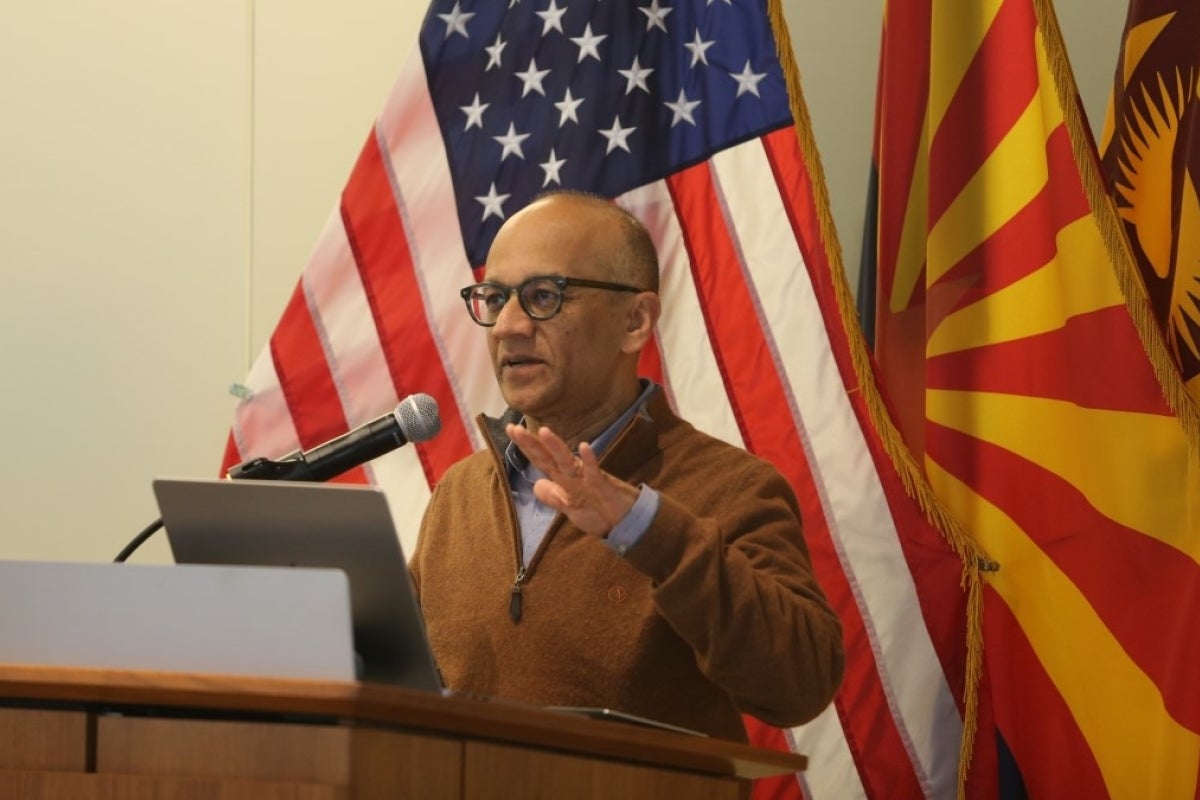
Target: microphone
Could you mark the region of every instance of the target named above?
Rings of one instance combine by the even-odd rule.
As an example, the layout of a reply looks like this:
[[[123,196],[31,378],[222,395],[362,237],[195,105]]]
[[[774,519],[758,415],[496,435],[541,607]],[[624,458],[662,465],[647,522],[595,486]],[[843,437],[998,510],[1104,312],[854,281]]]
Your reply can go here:
[[[404,398],[394,410],[351,431],[305,452],[295,452],[275,461],[260,457],[239,464],[228,471],[229,479],[245,479],[322,482],[411,442],[424,442],[440,432],[441,424],[437,401],[427,394],[419,393]]]

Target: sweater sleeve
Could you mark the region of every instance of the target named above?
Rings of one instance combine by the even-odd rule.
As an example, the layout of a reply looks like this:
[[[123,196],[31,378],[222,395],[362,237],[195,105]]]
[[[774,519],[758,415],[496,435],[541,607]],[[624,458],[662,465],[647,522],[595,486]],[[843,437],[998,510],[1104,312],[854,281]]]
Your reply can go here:
[[[722,498],[704,516],[662,493],[658,512],[643,538],[625,554],[630,563],[654,581],[654,600],[661,615],[694,650],[701,672],[728,692],[739,709],[775,726],[792,727],[816,717],[831,701],[842,679],[844,660],[841,627],[814,576],[801,525],[796,497],[782,476],[770,466],[758,461],[742,464],[737,475],[730,475]]]

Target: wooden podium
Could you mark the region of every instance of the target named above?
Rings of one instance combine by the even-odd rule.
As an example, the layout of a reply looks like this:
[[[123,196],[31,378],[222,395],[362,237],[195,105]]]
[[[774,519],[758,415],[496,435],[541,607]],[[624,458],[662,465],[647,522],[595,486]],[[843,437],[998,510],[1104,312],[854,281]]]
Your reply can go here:
[[[554,798],[737,798],[747,796],[751,779],[803,770],[806,757],[622,723],[582,718],[515,703],[450,697],[374,684],[103,669],[0,665],[0,797],[27,800],[70,798],[81,800],[359,800],[363,798]]]

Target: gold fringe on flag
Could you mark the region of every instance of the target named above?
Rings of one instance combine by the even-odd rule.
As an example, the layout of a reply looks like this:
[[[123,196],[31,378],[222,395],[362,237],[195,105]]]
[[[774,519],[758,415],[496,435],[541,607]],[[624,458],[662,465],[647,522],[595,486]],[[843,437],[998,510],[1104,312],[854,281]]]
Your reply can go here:
[[[999,569],[938,499],[890,416],[880,393],[845,271],[818,152],[802,91],[800,78],[780,0],[768,0],[769,14],[786,83],[797,136],[812,179],[818,218],[840,315],[846,331],[859,391],[865,401],[871,420],[907,491],[962,562],[962,585],[967,593],[966,616],[966,660],[963,703],[963,728],[958,767],[958,798],[964,798],[966,781],[972,758],[978,718],[979,682],[982,674],[983,656],[982,614],[983,608],[983,573]]]
[[[1080,107],[1076,83],[1066,53],[1061,33],[1051,0],[1032,0],[1046,56],[1054,81],[1074,157],[1081,174],[1084,190],[1130,315],[1167,402],[1180,423],[1193,453],[1200,453],[1200,409],[1186,388],[1175,362],[1169,352],[1153,312],[1142,276],[1135,263],[1124,226],[1120,223],[1117,211],[1100,172],[1095,144]]]

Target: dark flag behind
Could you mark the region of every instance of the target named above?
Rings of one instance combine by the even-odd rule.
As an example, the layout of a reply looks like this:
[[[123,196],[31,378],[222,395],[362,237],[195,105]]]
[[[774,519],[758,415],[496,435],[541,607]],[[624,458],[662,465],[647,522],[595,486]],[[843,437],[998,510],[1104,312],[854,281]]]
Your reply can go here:
[[[1200,400],[1200,126],[1200,4],[1193,0],[1133,0],[1130,4],[1105,125],[1100,144],[1105,173],[1122,218],[1157,321],[1193,400]]]

